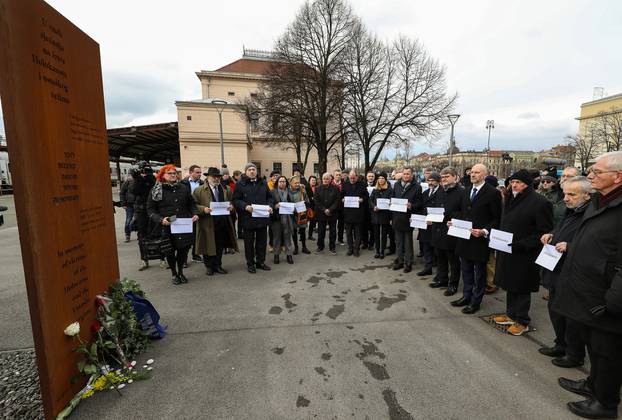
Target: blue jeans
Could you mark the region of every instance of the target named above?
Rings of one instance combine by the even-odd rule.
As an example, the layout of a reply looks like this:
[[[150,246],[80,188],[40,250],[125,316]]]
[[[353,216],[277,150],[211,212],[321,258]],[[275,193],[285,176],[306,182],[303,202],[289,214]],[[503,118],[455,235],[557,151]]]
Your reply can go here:
[[[125,228],[125,233],[126,237],[129,237],[131,233],[131,229],[130,225],[134,214],[134,208],[133,206],[129,206],[125,209],[126,213]]]
[[[463,292],[463,296],[470,299],[470,305],[480,305],[485,292],[486,282],[486,263],[473,261],[462,258],[461,261],[461,268],[464,287]]]

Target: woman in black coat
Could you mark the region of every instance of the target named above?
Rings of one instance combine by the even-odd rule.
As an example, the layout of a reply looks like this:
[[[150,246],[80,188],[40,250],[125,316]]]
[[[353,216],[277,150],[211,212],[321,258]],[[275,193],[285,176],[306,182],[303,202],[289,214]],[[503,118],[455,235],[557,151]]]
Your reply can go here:
[[[173,247],[172,253],[166,256],[167,261],[172,273],[172,283],[176,285],[189,282],[183,273],[183,266],[186,262],[189,250],[194,242],[194,233],[171,234],[171,216],[178,218],[191,218],[193,223],[197,221],[199,212],[190,190],[184,185],[178,182],[176,169],[174,165],[165,165],[159,170],[156,183],[149,194],[147,204],[147,210],[150,220],[156,225],[160,227],[163,236],[169,236]]]
[[[536,265],[535,261],[542,248],[540,237],[553,230],[553,211],[551,203],[545,198],[533,190],[531,175],[525,170],[520,170],[509,178],[512,191],[505,204],[499,229],[513,234],[511,246],[511,253],[497,252],[497,257],[495,273],[495,284],[507,291],[507,312],[505,316],[496,317],[495,322],[513,326],[507,331],[514,335],[521,335],[528,330],[530,319],[528,313],[530,306],[531,298],[530,294],[538,291],[540,284],[540,266]]]
[[[455,254],[456,241],[456,237],[447,235],[448,228],[447,222],[459,214],[461,207],[462,197],[464,190],[462,186],[457,183],[457,177],[453,172],[442,170],[441,175],[442,179],[441,183],[443,188],[435,194],[435,198],[429,207],[444,207],[444,218],[442,223],[433,223],[429,228],[431,232],[431,245],[436,250],[437,256],[437,273],[433,282],[428,285],[433,288],[448,287],[444,295],[448,296],[454,295],[457,291],[460,279],[460,258]]]
[[[377,199],[390,199],[393,193],[392,189],[387,181],[387,175],[385,171],[378,174],[376,184],[369,200],[369,207],[371,211],[371,221],[373,232],[375,249],[376,253],[373,258],[384,258],[387,239],[387,236],[391,228],[390,224],[391,220],[391,214],[389,210],[381,210],[377,208]]]

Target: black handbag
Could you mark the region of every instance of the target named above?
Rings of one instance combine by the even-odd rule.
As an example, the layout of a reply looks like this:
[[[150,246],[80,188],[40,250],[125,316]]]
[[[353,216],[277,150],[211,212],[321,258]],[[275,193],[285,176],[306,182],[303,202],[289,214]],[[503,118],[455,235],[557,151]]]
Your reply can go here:
[[[161,227],[156,227],[152,233],[151,237],[143,240],[143,243],[145,254],[148,260],[152,260],[161,259],[172,254],[174,251],[170,235],[168,235],[165,228]]]

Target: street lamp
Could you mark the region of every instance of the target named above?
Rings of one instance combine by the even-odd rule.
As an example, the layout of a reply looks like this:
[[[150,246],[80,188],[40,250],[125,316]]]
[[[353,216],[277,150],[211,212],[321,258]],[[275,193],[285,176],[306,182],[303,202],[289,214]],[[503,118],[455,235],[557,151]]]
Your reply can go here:
[[[454,126],[456,122],[460,116],[460,114],[451,114],[447,116],[451,124],[450,144],[449,159],[448,166],[452,166],[452,161],[454,145]]]
[[[224,167],[225,162],[224,157],[224,147],[223,132],[222,117],[222,113],[224,109],[224,105],[228,105],[227,101],[219,99],[212,99],[210,104],[217,105],[222,105],[220,106],[216,106],[216,109],[219,115],[220,135],[220,139],[221,161],[221,167]]]
[[[488,134],[487,153],[487,164],[489,164],[490,139],[491,134],[491,130],[494,129],[494,120],[487,120],[486,127],[484,127],[488,130]]]

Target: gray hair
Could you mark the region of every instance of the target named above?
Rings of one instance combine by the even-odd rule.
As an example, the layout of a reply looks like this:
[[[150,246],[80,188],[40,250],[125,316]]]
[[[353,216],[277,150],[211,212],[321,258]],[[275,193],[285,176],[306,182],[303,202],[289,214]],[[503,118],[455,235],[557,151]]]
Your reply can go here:
[[[447,175],[456,176],[458,175],[456,169],[452,167],[449,166],[444,168],[440,171],[440,175]]]
[[[599,161],[605,158],[606,162],[607,169],[614,171],[622,171],[622,151],[613,151],[602,154],[594,160]]]
[[[332,178],[332,174],[330,172],[326,172],[322,175],[322,179],[327,176],[331,178]]]
[[[579,185],[582,192],[590,194],[594,191],[592,187],[591,182],[586,178],[588,177],[580,176],[576,176],[568,179],[564,182],[564,187],[569,185],[573,183],[575,183]]]
[[[578,168],[577,168],[573,166],[568,166],[564,168],[563,167],[563,171],[569,170],[573,170],[578,174],[575,176],[578,176],[579,172]]]

